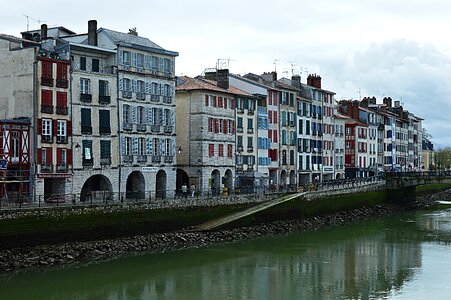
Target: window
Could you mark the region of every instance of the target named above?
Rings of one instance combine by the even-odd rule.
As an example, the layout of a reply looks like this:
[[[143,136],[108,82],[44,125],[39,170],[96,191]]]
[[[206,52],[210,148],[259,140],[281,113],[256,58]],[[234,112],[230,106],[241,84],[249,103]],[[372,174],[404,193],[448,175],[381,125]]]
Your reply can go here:
[[[80,57],[80,70],[86,70],[86,57]]]
[[[57,66],[57,80],[68,80],[67,71],[68,67],[67,65],[62,63],[58,63]]]
[[[137,83],[137,92],[140,93],[145,93],[145,85],[144,81],[140,80],[138,80]]]
[[[243,119],[242,117],[238,117],[237,120],[237,128],[243,128]]]
[[[152,94],[156,95],[160,95],[160,91],[158,83],[154,82],[152,82]]]
[[[65,92],[56,92],[57,107],[62,108],[66,108],[67,106],[67,93]]]
[[[19,133],[18,131],[14,131],[12,132],[11,143],[11,152],[12,150],[11,161],[13,162],[17,162],[19,161],[20,149],[20,144]]]
[[[294,165],[295,164],[294,159],[294,150],[290,150],[290,165]]]
[[[52,137],[52,120],[50,119],[42,119],[42,136],[46,136],[50,138]]]
[[[223,119],[219,119],[218,130],[219,133],[223,133],[224,126],[223,124],[224,120]]]
[[[253,129],[253,119],[249,118],[248,121],[248,125],[247,123],[248,129]]]
[[[109,91],[109,82],[104,80],[99,80],[99,96],[103,97],[108,96],[110,96]]]
[[[93,163],[93,158],[92,145],[92,141],[90,140],[84,140],[82,141],[83,153],[83,165],[92,165]]]
[[[85,134],[90,134],[92,133],[91,116],[91,109],[87,108],[81,108],[81,132]]]
[[[99,133],[102,134],[109,134],[111,133],[110,124],[110,111],[108,110],[99,110]]]
[[[125,137],[124,142],[124,155],[132,155],[132,138],[130,137]]]
[[[95,72],[99,72],[99,59],[94,59],[93,57],[92,62],[92,71]]]
[[[208,153],[209,157],[213,157],[214,155],[214,144],[209,144],[208,151]]]
[[[125,124],[129,124],[131,121],[131,117],[130,119],[131,114],[131,110],[130,105],[124,104],[123,107],[122,116],[124,125]]]
[[[145,155],[146,147],[146,142],[145,138],[139,138],[138,141],[138,155],[142,156]]]
[[[110,159],[111,157],[111,141],[107,140],[101,140],[100,143],[100,158],[103,159]]]
[[[57,142],[67,142],[67,121],[65,120],[57,120]]]
[[[152,108],[152,113],[153,125],[160,125],[160,120],[159,113],[157,108]]]
[[[131,80],[127,78],[124,78],[123,81],[123,85],[124,91],[126,91],[131,92],[132,90]]]
[[[145,108],[141,106],[138,106],[137,109],[137,124],[144,124],[146,123]]]
[[[282,144],[285,145],[287,144],[287,135],[286,130],[282,130]]]
[[[287,152],[288,151],[284,150],[282,152],[282,164],[285,165],[287,164]]]
[[[172,140],[168,138],[169,139],[165,139],[165,155],[167,156],[174,155],[172,154],[171,153]]]
[[[252,149],[253,147],[253,137],[248,137],[247,140],[247,147],[248,149]]]
[[[240,134],[240,136],[237,136],[237,145],[238,147],[242,147],[243,145],[243,138]]]
[[[48,61],[42,61],[42,78],[45,79],[53,79],[53,63]]]
[[[164,72],[167,73],[171,73],[171,62],[168,58],[164,58]]]
[[[219,157],[223,157],[224,155],[224,146],[223,144],[219,144],[218,147],[218,155]]]
[[[152,67],[151,65],[152,70],[157,71],[159,66],[159,58],[155,56],[152,56]]]
[[[154,157],[155,155],[160,155],[160,151],[159,148],[160,150],[159,140],[158,138],[153,138],[153,146],[152,148]]]
[[[81,78],[80,81],[80,93],[83,94],[91,94],[90,91],[90,80],[85,78]]]
[[[232,134],[230,133],[234,133],[235,130],[234,125],[235,127],[235,122],[231,120],[228,120],[227,122],[228,124],[227,133]]]
[[[303,120],[301,119],[300,118],[298,128],[299,134],[303,134]]]
[[[144,54],[138,53],[136,55],[136,66],[139,68],[143,68],[144,66]]]
[[[129,67],[130,63],[130,59],[131,55],[129,51],[123,51],[122,54],[122,62],[124,65],[128,65]]]

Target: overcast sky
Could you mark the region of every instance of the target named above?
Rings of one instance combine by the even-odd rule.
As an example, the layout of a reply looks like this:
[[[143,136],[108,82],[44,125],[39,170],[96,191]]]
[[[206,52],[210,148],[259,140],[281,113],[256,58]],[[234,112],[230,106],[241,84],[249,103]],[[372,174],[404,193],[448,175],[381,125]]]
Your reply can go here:
[[[78,33],[87,32],[87,20],[98,19],[98,26],[124,32],[135,26],[139,35],[147,37],[164,48],[179,52],[176,64],[176,73],[191,76],[199,75],[206,68],[215,66],[218,59],[230,59],[229,68],[233,73],[242,74],[249,72],[259,73],[276,69],[279,77],[290,77],[292,73],[301,74],[303,83],[308,73],[321,74],[323,88],[336,92],[336,99],[357,99],[361,96],[376,96],[380,103],[383,96],[390,96],[395,100],[401,100],[406,109],[425,119],[424,126],[432,134],[435,145],[451,146],[451,41],[450,37],[451,21],[451,0],[357,0],[325,1],[286,0],[268,1],[222,0],[122,1],[93,1],[79,0],[75,2],[20,0],[22,1],[0,0],[0,32],[18,36],[27,28],[26,15],[30,15],[29,26],[33,30],[39,27],[37,20],[42,20],[49,26],[63,26]]]

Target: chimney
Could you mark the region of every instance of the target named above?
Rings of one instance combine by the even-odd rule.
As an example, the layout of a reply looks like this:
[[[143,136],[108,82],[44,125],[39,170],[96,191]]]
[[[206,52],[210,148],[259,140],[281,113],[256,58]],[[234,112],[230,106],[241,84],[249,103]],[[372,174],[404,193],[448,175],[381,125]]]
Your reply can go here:
[[[299,75],[293,75],[291,79],[292,80],[291,82],[292,86],[298,88],[298,90],[301,86],[301,76]]]
[[[321,89],[321,77],[319,75],[313,74],[309,74],[308,78],[307,79],[307,85],[315,87],[319,89]]]
[[[229,70],[227,69],[220,69],[222,70],[217,70],[216,74],[217,74],[216,78],[217,82],[217,86],[224,89],[229,89]]]
[[[394,106],[395,108],[399,108],[400,106],[400,101],[398,100],[396,101],[394,101]]]
[[[22,36],[23,39],[32,41],[33,39],[33,35],[29,32],[24,32],[23,31]]]
[[[383,103],[389,108],[393,107],[392,106],[392,101],[391,97],[384,97],[383,99]]]
[[[88,23],[88,45],[96,46],[98,45],[97,34],[97,21],[95,20],[89,20]]]
[[[42,24],[41,27],[41,40],[43,40],[47,38],[47,26],[46,24]]]
[[[368,97],[364,97],[361,101],[360,104],[362,107],[367,108],[368,108],[369,100],[369,98]]]

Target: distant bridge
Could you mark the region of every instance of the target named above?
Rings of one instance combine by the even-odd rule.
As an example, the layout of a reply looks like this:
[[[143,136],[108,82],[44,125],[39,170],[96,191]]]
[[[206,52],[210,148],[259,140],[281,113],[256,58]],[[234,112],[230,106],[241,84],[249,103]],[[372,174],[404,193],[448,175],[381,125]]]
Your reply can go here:
[[[386,178],[386,186],[388,190],[407,188],[411,187],[415,187],[419,185],[436,184],[440,184],[444,183],[447,184],[451,184],[451,174],[447,172],[446,173],[440,172],[397,172],[395,173],[386,173],[385,180]]]

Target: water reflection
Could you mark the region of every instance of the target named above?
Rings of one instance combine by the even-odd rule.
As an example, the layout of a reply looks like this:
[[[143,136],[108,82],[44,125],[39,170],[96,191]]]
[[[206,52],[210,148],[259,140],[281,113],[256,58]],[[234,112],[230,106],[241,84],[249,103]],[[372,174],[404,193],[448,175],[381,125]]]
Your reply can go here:
[[[436,241],[447,244],[451,239],[451,211],[444,211],[401,215],[329,230],[267,238],[255,241],[212,248],[122,259],[102,264],[45,273],[27,274],[0,281],[1,299],[198,299],[362,299],[386,297],[400,292],[405,284],[411,280],[422,267],[422,246],[425,242]]]

